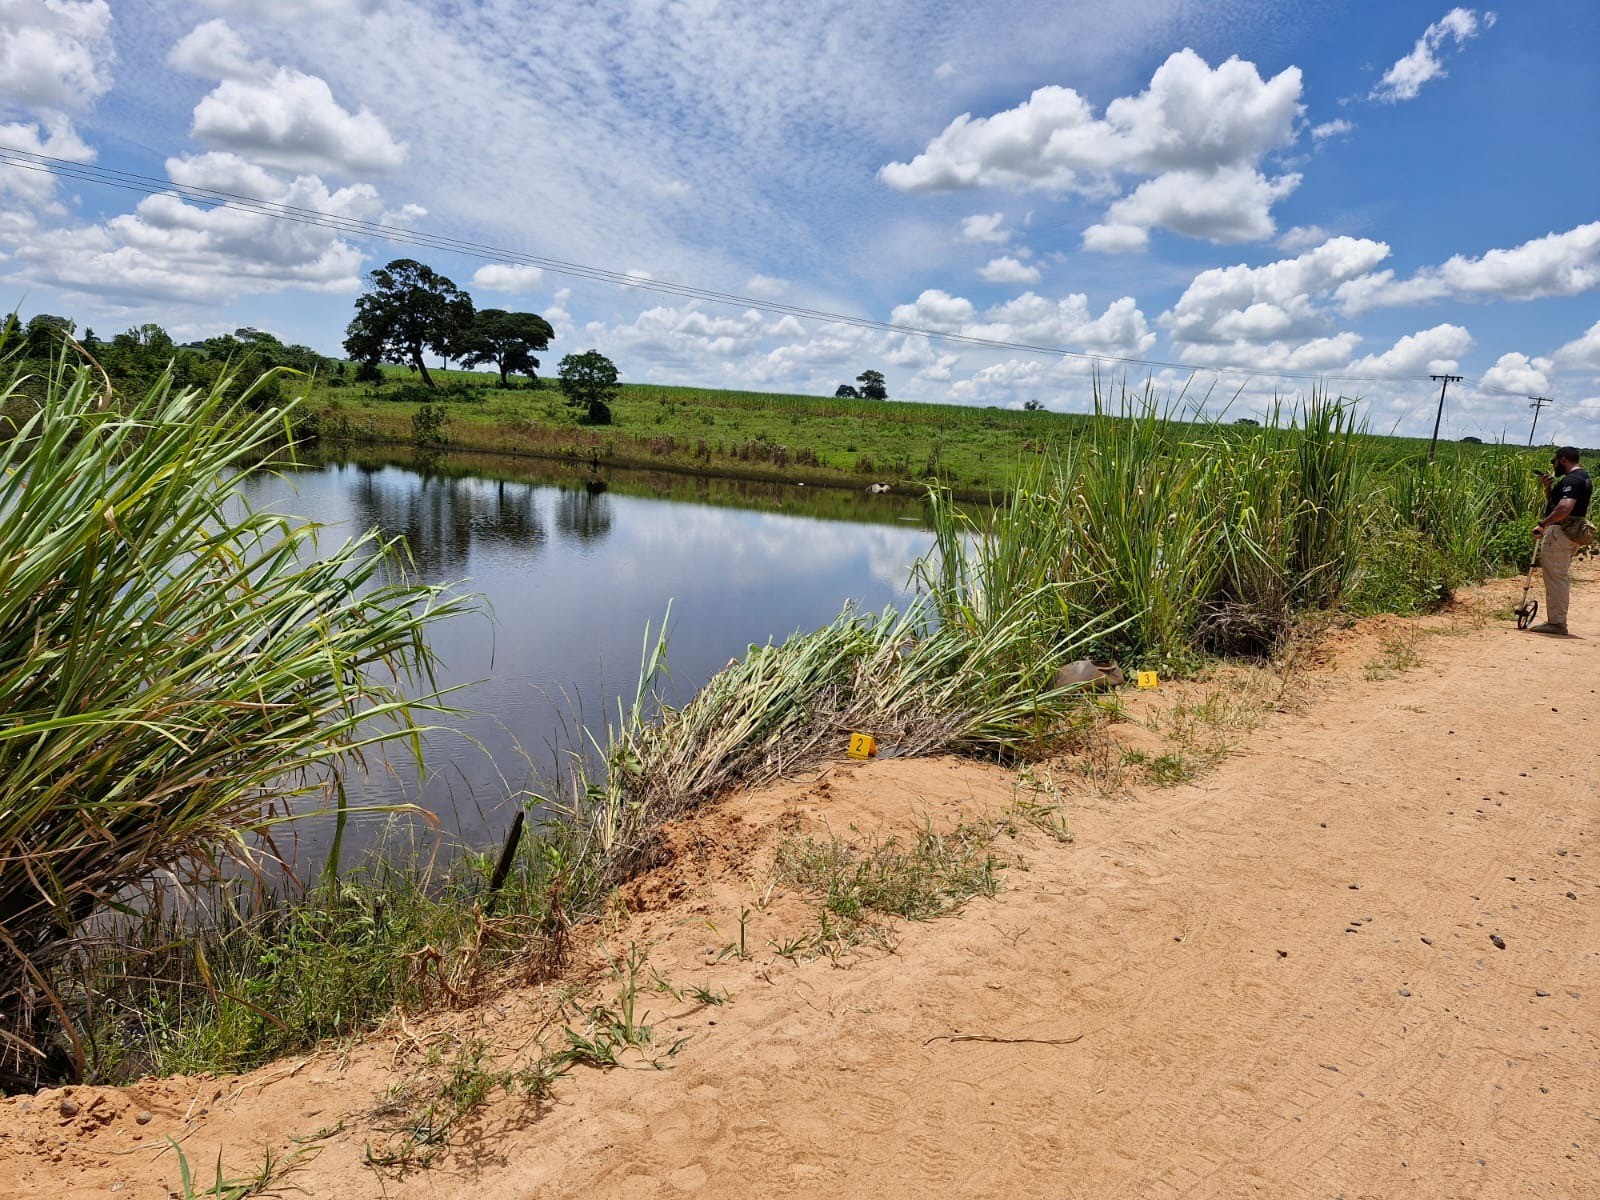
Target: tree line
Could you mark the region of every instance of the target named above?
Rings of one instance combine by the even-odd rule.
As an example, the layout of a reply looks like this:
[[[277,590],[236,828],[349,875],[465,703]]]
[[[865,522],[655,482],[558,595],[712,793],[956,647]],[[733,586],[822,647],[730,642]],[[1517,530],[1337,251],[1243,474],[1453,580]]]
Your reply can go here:
[[[243,390],[255,384],[265,372],[284,367],[307,374],[342,375],[347,367],[302,344],[287,344],[271,333],[248,327],[201,340],[179,343],[160,324],[144,323],[104,339],[89,327],[79,333],[75,319],[45,312],[23,322],[12,313],[0,325],[4,351],[19,353],[25,372],[43,380],[64,355],[73,366],[89,364],[103,371],[117,389],[143,393],[170,370],[175,387],[208,390],[227,375],[234,375],[236,388]],[[252,406],[259,408],[282,401],[282,383],[276,378],[267,380],[251,394]]]

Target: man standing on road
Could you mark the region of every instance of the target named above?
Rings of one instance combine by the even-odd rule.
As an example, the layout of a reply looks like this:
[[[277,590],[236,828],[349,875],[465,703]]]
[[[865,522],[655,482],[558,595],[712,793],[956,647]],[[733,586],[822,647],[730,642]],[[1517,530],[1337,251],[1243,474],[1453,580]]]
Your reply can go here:
[[[1568,633],[1567,620],[1570,589],[1570,566],[1576,535],[1582,529],[1591,499],[1592,487],[1590,476],[1579,464],[1579,449],[1569,446],[1560,448],[1553,459],[1554,476],[1542,473],[1540,477],[1547,496],[1546,512],[1534,529],[1534,536],[1543,540],[1541,555],[1546,597],[1546,621],[1534,627],[1533,632],[1563,636]]]

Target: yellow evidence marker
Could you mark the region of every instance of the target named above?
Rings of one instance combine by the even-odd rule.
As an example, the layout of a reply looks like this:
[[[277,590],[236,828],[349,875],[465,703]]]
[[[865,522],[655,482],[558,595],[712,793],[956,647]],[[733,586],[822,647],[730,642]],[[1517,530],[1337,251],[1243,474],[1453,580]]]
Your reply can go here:
[[[1157,689],[1160,685],[1157,671],[1138,671],[1136,677],[1136,684],[1139,689]]]
[[[870,735],[857,732],[851,734],[847,753],[849,757],[857,759],[866,759],[877,755],[877,743],[875,738]]]

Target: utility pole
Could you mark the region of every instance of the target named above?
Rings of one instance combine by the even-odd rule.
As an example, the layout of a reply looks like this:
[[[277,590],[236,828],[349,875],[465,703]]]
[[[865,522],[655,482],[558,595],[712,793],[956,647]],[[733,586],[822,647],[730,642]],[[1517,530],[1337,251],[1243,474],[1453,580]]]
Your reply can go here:
[[[1552,399],[1544,397],[1529,396],[1531,402],[1529,406],[1533,411],[1533,420],[1530,431],[1528,446],[1531,449],[1539,415],[1543,407],[1555,403]]]
[[[1437,439],[1441,422],[1447,386],[1451,382],[1461,382],[1464,377],[1456,375],[1435,375],[1430,375],[1431,380],[1441,382],[1441,389],[1436,420],[1430,445],[1428,457],[1429,463],[1433,461]]]

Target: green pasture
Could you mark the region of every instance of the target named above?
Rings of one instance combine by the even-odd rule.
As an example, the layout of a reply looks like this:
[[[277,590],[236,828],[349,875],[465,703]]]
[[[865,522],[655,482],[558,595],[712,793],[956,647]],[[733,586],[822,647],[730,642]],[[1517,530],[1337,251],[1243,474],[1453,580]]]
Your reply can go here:
[[[881,401],[647,384],[624,384],[614,405],[612,426],[581,427],[554,383],[508,390],[490,385],[492,378],[476,371],[435,371],[443,386],[427,394],[406,368],[389,367],[383,385],[349,384],[335,376],[314,381],[306,405],[312,429],[332,442],[411,444],[414,416],[426,399],[443,405],[448,413],[448,449],[549,458],[593,466],[651,468],[721,477],[859,486],[878,481],[902,488],[934,481],[967,498],[1007,490],[1042,463],[1069,451],[1088,436],[1095,418],[1085,414],[897,401]],[[1362,433],[1356,437],[1360,457],[1374,467],[1401,467],[1424,459],[1427,441]],[[1255,427],[1227,420],[1196,423],[1196,438],[1249,437]],[[1487,447],[1446,441],[1439,452],[1444,459],[1481,455]]]

